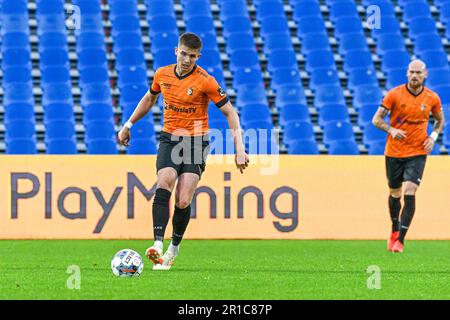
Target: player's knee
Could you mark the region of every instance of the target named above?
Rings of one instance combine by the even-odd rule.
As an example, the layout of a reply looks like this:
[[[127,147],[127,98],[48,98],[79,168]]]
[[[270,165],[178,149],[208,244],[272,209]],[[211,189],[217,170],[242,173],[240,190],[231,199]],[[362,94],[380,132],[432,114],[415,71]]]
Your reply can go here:
[[[191,201],[186,197],[180,197],[176,202],[176,206],[181,209],[183,209],[189,206]]]
[[[398,189],[390,189],[390,195],[395,198],[400,198],[402,195],[402,189],[400,188]]]
[[[419,187],[415,184],[411,183],[407,183],[405,187],[405,195],[415,195],[416,192],[418,188]]]

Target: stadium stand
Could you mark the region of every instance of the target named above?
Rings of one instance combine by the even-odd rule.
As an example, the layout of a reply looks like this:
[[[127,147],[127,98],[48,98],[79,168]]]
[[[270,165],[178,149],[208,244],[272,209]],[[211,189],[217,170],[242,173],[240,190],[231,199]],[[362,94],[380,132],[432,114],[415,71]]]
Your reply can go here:
[[[450,2],[445,0],[414,1],[398,0],[170,0],[1,0],[0,153],[97,154],[155,154],[162,124],[162,101],[131,131],[134,139],[129,149],[116,145],[115,133],[132,112],[151,82],[156,67],[175,62],[174,48],[180,33],[187,31],[197,32],[204,41],[203,57],[197,62],[214,76],[227,92],[240,115],[243,129],[267,128],[275,131],[270,137],[260,138],[263,147],[276,145],[271,152],[299,154],[382,154],[384,134],[372,126],[371,119],[386,91],[406,81],[406,69],[411,57],[422,58],[430,68],[427,85],[441,95],[448,124],[450,117]],[[381,28],[371,30],[366,19],[366,7],[377,4],[382,10]],[[209,109],[211,129],[225,130],[227,125],[217,108],[212,104]],[[450,147],[450,130],[447,124],[433,154],[447,154]]]

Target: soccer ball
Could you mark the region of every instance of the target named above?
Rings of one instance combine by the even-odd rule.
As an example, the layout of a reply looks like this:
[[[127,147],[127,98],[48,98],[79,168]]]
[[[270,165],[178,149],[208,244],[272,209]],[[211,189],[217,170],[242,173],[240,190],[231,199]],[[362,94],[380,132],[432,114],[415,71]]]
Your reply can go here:
[[[135,251],[131,249],[122,249],[115,254],[111,262],[111,268],[114,275],[120,277],[133,277],[131,276],[138,277],[142,273],[144,266],[143,260],[139,254]]]

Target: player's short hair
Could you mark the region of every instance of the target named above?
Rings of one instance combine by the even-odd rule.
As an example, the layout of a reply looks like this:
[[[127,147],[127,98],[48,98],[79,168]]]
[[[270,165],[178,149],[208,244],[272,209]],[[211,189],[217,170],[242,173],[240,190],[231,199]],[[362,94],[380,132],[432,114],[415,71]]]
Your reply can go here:
[[[200,38],[200,37],[195,34],[190,32],[187,32],[182,34],[179,38],[179,42],[178,44],[179,46],[184,45],[189,48],[192,49],[197,50],[201,50],[202,46],[202,42]]]

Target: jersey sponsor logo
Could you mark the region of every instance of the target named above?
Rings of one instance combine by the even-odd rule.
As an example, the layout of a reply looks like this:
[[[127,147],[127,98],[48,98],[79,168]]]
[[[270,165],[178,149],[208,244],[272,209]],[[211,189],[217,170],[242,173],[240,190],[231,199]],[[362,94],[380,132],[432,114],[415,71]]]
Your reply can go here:
[[[422,105],[421,107],[421,111],[425,111],[426,109],[426,105]]]
[[[205,73],[200,70],[197,70],[197,73],[205,77],[205,78],[209,78],[208,77]]]
[[[165,110],[172,110],[176,112],[183,113],[196,113],[196,109],[198,109],[194,107],[186,108],[180,108],[170,105],[165,104],[164,107]]]
[[[223,97],[225,96],[225,94],[224,90],[220,87],[219,86],[218,90],[217,90],[220,96]]]
[[[191,87],[187,89],[187,94],[190,96],[194,95],[193,94],[193,90]]]

